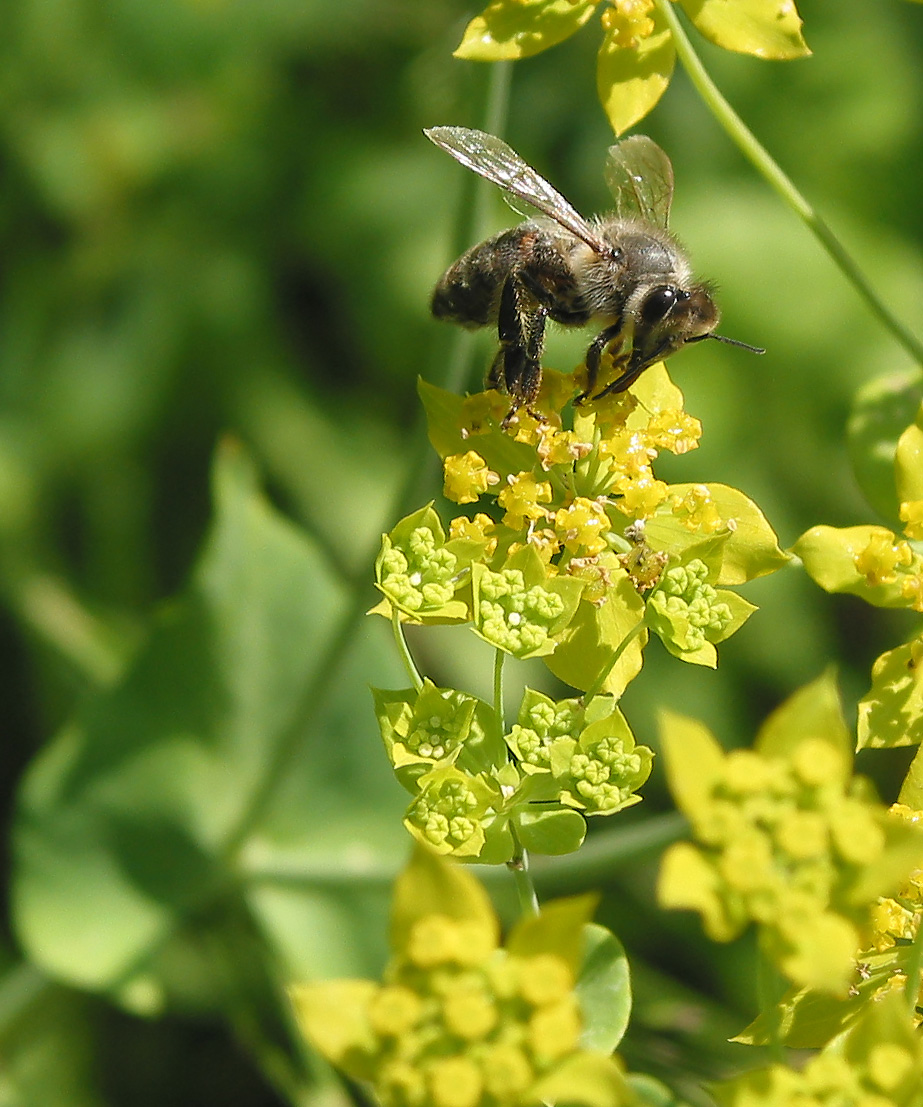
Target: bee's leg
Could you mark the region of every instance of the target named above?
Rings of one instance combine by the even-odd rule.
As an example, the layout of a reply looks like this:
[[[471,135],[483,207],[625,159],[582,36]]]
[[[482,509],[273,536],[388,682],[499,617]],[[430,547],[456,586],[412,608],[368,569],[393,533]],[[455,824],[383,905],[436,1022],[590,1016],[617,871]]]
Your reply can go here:
[[[598,400],[609,394],[624,392],[630,387],[648,365],[649,364],[645,362],[633,369],[629,369],[624,372],[593,398]]]
[[[585,361],[587,373],[587,389],[576,398],[575,403],[579,404],[584,402],[592,393],[596,385],[600,363],[602,355],[611,342],[615,340],[623,329],[620,321],[606,328],[593,340],[587,351]],[[617,390],[611,384],[601,395]],[[618,384],[621,377],[613,384]]]
[[[499,381],[502,367],[502,383],[514,402],[507,419],[521,406],[528,406],[536,399],[541,380],[541,360],[544,344],[544,332],[548,312],[546,308],[536,303],[515,276],[511,275],[505,283],[501,293],[498,316],[498,332],[500,350],[489,375]]]

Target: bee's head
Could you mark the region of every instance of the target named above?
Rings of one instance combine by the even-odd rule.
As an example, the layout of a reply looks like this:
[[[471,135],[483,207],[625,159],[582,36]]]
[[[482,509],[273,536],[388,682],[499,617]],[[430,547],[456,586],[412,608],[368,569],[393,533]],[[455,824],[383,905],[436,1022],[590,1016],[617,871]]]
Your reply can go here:
[[[720,314],[707,284],[696,284],[686,289],[675,284],[660,284],[646,290],[636,309],[632,354],[626,376],[633,380],[645,367],[668,357],[686,343],[711,338],[742,347],[756,353],[765,353],[762,349],[714,333]]]
[[[711,335],[719,321],[719,313],[708,286],[700,284],[687,289],[672,284],[661,284],[647,290],[636,310],[633,351],[629,371],[636,374],[649,365],[669,356],[687,342],[700,340]]]

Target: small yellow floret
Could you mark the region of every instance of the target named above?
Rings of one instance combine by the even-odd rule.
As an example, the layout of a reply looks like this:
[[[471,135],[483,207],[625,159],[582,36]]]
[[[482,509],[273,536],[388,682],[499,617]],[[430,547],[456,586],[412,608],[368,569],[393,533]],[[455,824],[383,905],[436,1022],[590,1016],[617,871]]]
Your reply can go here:
[[[465,1057],[456,1056],[435,1061],[429,1068],[429,1081],[431,1089],[433,1107],[477,1107],[481,1100],[483,1089],[483,1079],[480,1071],[473,1061]]]
[[[427,968],[457,960],[461,946],[458,925],[448,916],[432,914],[419,919],[414,923],[408,940],[406,952],[409,959],[421,968]]]
[[[400,985],[391,985],[380,988],[370,1001],[368,1011],[370,1023],[377,1034],[384,1036],[399,1036],[412,1028],[420,1019],[422,1012],[422,1001],[415,991]]]
[[[566,549],[572,552],[582,551],[588,556],[593,557],[604,551],[609,546],[605,536],[610,528],[610,523],[604,507],[600,502],[583,497],[577,497],[572,503],[556,512],[554,519],[556,530]]]
[[[712,499],[711,492],[705,484],[696,484],[687,490],[683,497],[673,499],[672,513],[690,530],[707,534],[715,533],[726,524]]]
[[[579,1010],[573,995],[568,995],[555,1003],[541,1007],[532,1016],[529,1027],[529,1040],[536,1057],[547,1062],[561,1057],[577,1048],[582,1026]]]
[[[484,459],[475,450],[470,450],[463,454],[450,455],[444,459],[444,493],[447,498],[459,504],[475,502],[489,487],[498,484],[500,479],[498,474],[489,469]]]
[[[647,477],[635,481],[620,489],[621,498],[616,501],[616,505],[621,512],[635,519],[649,518],[666,498],[669,491],[668,485],[662,481]]]
[[[450,525],[450,538],[487,542],[486,555],[492,555],[497,545],[496,525],[490,517],[483,513],[477,513],[472,520],[462,516],[452,519]]]
[[[537,482],[532,473],[522,472],[515,475],[507,476],[508,486],[499,493],[498,502],[506,513],[503,520],[504,524],[515,531],[546,516],[546,509],[539,506],[539,502],[549,502],[552,498],[551,482]]]
[[[868,543],[854,558],[856,571],[865,576],[867,583],[872,586],[894,582],[897,578],[897,569],[909,566],[913,560],[913,553],[906,541],[898,540],[889,532],[874,532],[870,538]]]
[[[653,9],[653,0],[612,0],[612,6],[604,9],[601,19],[604,29],[612,34],[618,46],[631,49],[637,47],[642,39],[646,38],[653,32],[655,25],[648,13]]]
[[[677,455],[681,455],[697,447],[702,434],[702,424],[698,419],[679,409],[668,409],[659,412],[653,417],[644,432],[652,444],[660,449],[665,449]]]
[[[569,993],[573,987],[573,976],[567,963],[560,957],[550,953],[536,955],[523,961],[520,988],[521,996],[535,1006],[545,1005],[558,1000]]]
[[[918,540],[923,539],[923,500],[903,501],[900,506],[900,520],[905,523],[904,532],[908,538]]]

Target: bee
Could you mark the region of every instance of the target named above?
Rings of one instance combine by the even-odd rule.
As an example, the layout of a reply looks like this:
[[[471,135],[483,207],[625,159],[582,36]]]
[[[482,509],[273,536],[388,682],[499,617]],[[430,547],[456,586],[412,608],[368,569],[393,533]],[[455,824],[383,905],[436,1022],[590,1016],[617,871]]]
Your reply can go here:
[[[709,284],[694,279],[688,258],[667,227],[674,188],[672,165],[664,151],[646,135],[634,135],[609,148],[604,175],[617,205],[614,212],[587,220],[547,181],[500,138],[478,130],[445,125],[425,130],[427,137],[462,164],[493,183],[525,207],[513,205],[527,220],[472,247],[448,269],[434,289],[431,305],[434,316],[472,328],[496,324],[500,346],[487,377],[487,385],[508,393],[512,402],[507,424],[520,406],[530,407],[538,395],[547,319],[569,327],[602,326],[585,353],[587,387],[576,402],[625,391],[649,365],[666,358],[686,344],[712,338],[762,354],[764,350],[715,333],[720,317]],[[600,392],[594,395],[602,356],[611,347],[620,374]]]

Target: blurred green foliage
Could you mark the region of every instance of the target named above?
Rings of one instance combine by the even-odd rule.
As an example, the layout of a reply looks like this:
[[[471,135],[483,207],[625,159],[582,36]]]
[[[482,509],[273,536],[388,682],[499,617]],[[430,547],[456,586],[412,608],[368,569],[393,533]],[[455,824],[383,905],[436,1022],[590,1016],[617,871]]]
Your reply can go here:
[[[463,171],[419,135],[432,123],[482,124],[488,68],[450,58],[472,10],[452,0],[262,1],[10,0],[0,41],[0,533],[6,825],[15,826],[14,909],[0,959],[0,1104],[274,1104],[296,1064],[274,991],[288,975],[377,971],[388,882],[405,852],[399,791],[390,780],[365,686],[397,680],[377,621],[362,620],[378,536],[396,521],[401,491],[416,476],[419,507],[439,486],[423,457],[415,376],[443,382],[452,336],[428,319],[428,292],[450,257]],[[682,354],[670,368],[706,429],[701,449],[664,467],[666,479],[725,481],[753,497],[787,545],[811,525],[874,522],[850,470],[844,432],[854,391],[869,378],[912,368],[801,226],[748,170],[679,74],[645,128],[671,155],[678,180],[673,224],[704,275],[718,279],[726,333],[769,348],[760,361],[716,343]],[[851,249],[897,313],[918,326],[922,299],[923,11],[916,4],[800,1],[812,59],[769,65],[703,48],[717,83]],[[839,665],[848,716],[867,685],[870,661],[901,638],[901,616],[822,594],[794,568],[747,590],[760,609],[710,673],[653,652],[622,705],[640,739],[651,740],[656,705],[699,716],[729,745],[748,740],[762,714],[832,660]],[[716,955],[686,918],[649,915],[653,861],[594,871],[591,839],[581,868],[540,871],[548,891],[582,879],[611,891],[602,910],[636,964],[636,1034],[625,1050],[634,1068],[715,1073],[725,1061],[697,1039],[733,1033],[749,1015],[745,942]],[[515,67],[506,137],[584,212],[606,205],[601,162],[612,135],[594,98],[595,30]],[[246,546],[254,575],[281,556],[287,567],[257,619],[245,564],[219,581],[216,605],[200,599],[224,516],[183,599],[157,610],[189,577],[210,523],[210,460],[223,433],[242,439],[289,525],[261,503],[245,467],[220,469],[228,503],[262,520]],[[425,666],[480,694],[491,679],[477,646],[448,629]],[[104,892],[114,872],[168,921],[120,951],[125,917]],[[227,725],[214,733],[209,774],[183,763],[181,740],[219,712]],[[582,335],[553,339],[548,364],[570,370],[586,344]],[[205,665],[203,647],[232,625],[239,655]],[[165,717],[132,718],[132,690],[140,684]],[[254,698],[231,708],[213,694],[244,683]],[[221,789],[214,778],[233,736],[241,740]],[[490,355],[484,335],[469,368],[473,387]],[[490,196],[492,226],[510,222],[510,211]],[[143,785],[161,774],[160,811]],[[187,681],[192,694],[173,712],[170,696]],[[288,664],[267,664],[281,642]]]

